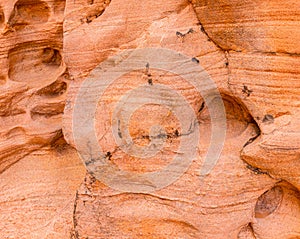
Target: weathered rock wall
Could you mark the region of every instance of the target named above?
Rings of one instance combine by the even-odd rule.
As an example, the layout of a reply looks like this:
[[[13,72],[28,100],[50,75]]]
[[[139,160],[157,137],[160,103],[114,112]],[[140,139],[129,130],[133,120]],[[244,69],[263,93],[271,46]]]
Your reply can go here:
[[[300,2],[289,0],[262,1],[168,0],[149,1],[89,0],[0,0],[0,223],[1,238],[184,238],[296,239],[300,237],[300,48]],[[72,129],[73,123],[72,119],[76,94],[83,81],[97,65],[108,58],[125,50],[146,47],[161,47],[171,49],[186,55],[201,65],[215,83],[223,98],[227,119],[226,141],[217,165],[204,179],[200,179],[198,171],[202,164],[210,138],[211,119],[203,98],[181,77],[151,69],[151,84],[164,84],[179,92],[197,113],[201,138],[196,159],[180,179],[169,186],[151,193],[122,193],[107,187],[86,171],[76,152]],[[169,137],[165,147],[159,155],[147,161],[129,156],[117,148],[112,134],[108,133],[111,127],[110,118],[117,103],[126,92],[149,80],[143,71],[137,71],[121,77],[108,87],[95,118],[99,120],[97,133],[100,145],[109,153],[109,161],[123,170],[142,173],[159,169],[178,153],[176,149],[182,137],[178,122],[165,108],[154,106],[142,108],[131,119],[129,127],[132,138],[140,145],[148,143],[146,135],[150,126],[158,122],[165,126]],[[161,94],[160,99],[164,101],[167,97]]]

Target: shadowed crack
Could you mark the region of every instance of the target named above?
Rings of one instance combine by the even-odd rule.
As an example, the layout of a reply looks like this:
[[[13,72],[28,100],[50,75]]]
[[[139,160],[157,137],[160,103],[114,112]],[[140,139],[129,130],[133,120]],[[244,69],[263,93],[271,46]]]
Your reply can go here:
[[[253,227],[252,222],[249,223],[242,228],[241,229],[238,236],[238,239],[247,238],[256,239],[256,238]]]
[[[78,191],[77,189],[75,198],[74,202],[73,213],[72,219],[73,223],[73,227],[70,233],[70,239],[79,239],[79,234],[77,230],[77,227],[78,223],[77,225],[76,213],[78,198]]]
[[[230,78],[231,72],[229,66],[229,51],[232,51],[239,52],[231,49],[225,49],[215,41],[213,40],[215,39],[211,38],[205,29],[199,18],[193,5],[191,1],[190,3],[196,16],[198,20],[198,23],[200,27],[201,32],[206,35],[206,36],[208,39],[208,41],[212,42],[217,48],[218,49],[224,53],[225,61],[225,63],[224,64],[227,70],[227,81],[228,89],[229,89],[231,93],[233,93],[230,87]]]
[[[254,237],[256,238],[252,224],[253,223],[249,223],[249,228],[251,231]]]
[[[271,178],[274,179],[268,172],[261,169],[257,167],[250,164],[241,157],[243,156],[240,156],[240,159],[246,164],[246,168],[250,170],[256,174],[256,175],[260,175],[263,174],[267,175]],[[258,130],[257,134],[253,137],[248,140],[244,145],[241,151],[240,150],[240,155],[244,149],[246,147],[250,144],[251,144],[261,135],[261,131],[256,123],[253,118],[253,121],[250,123],[254,123],[256,126]]]

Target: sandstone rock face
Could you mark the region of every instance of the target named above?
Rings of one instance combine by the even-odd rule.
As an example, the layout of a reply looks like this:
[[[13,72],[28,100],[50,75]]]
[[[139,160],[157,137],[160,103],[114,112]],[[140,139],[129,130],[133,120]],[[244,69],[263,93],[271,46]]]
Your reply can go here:
[[[300,237],[300,49],[300,29],[299,2],[290,0],[261,1],[161,0],[153,2],[130,0],[126,1],[112,0],[0,0],[0,136],[0,238],[71,238],[75,239],[108,238],[176,238],[296,239]],[[180,75],[153,67],[151,63],[121,75],[105,88],[92,119],[95,124],[97,143],[102,149],[111,169],[128,172],[122,180],[111,171],[111,182],[121,185],[124,180],[136,180],[132,175],[155,172],[170,164],[174,157],[182,155],[180,144],[193,131],[200,132],[200,139],[190,151],[195,151],[196,157],[177,180],[164,187],[144,192],[130,192],[115,189],[99,178],[103,172],[93,154],[87,155],[87,163],[80,149],[89,150],[90,145],[78,146],[78,140],[93,137],[92,133],[83,129],[80,137],[75,133],[78,99],[86,80],[116,69],[135,54],[123,54],[125,50],[146,48],[161,49],[156,59],[163,58],[163,48],[178,53],[167,60],[175,64],[180,54],[186,56],[189,64],[202,67],[219,91],[226,114],[226,137],[218,161],[205,177],[201,174],[213,133],[212,124],[221,119],[214,115],[210,104],[187,79],[191,72]],[[193,111],[198,123],[192,131],[186,131],[182,125],[189,116],[181,120],[163,102],[170,102],[170,93],[153,91],[162,85],[178,92]],[[134,145],[146,146],[161,136],[165,141],[159,152],[146,160],[135,156],[121,146],[112,129],[114,125],[122,143],[127,129]],[[132,113],[127,124],[115,117],[115,110],[126,94],[145,84],[152,94],[142,94],[138,100],[127,103],[125,107],[134,108],[141,100],[148,99],[161,103],[144,104]],[[89,87],[81,98],[86,97],[85,109],[90,108],[93,88]],[[160,125],[165,129],[151,136],[152,125]],[[183,63],[178,61],[177,69],[181,69]],[[138,61],[144,61],[145,56],[140,55]],[[119,60],[113,57],[122,54]]]

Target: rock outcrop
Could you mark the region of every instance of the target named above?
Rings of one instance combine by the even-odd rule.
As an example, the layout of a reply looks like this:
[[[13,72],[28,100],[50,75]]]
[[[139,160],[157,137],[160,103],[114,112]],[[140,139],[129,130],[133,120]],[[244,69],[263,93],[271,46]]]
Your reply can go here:
[[[0,0],[0,220],[1,238],[71,238],[75,239],[108,238],[166,238],[295,239],[300,237],[300,45],[300,2],[289,0],[262,1],[168,0],[147,1],[93,0]],[[157,134],[166,141],[159,153],[146,160],[131,155],[119,145],[112,131],[114,111],[118,104],[129,91],[144,85],[151,87],[164,85],[179,93],[196,114],[200,136],[195,159],[177,181],[165,187],[145,193],[120,192],[101,182],[95,173],[85,168],[79,156],[80,150],[74,139],[74,114],[78,93],[86,79],[96,74],[93,70],[102,62],[101,70],[112,69],[127,59],[127,54],[119,62],[108,59],[129,49],[141,49],[145,48],[168,49],[187,56],[192,64],[201,66],[213,81],[221,95],[226,113],[226,138],[218,162],[204,178],[200,172],[204,164],[212,133],[211,125],[215,119],[206,100],[185,77],[144,64],[146,68],[125,73],[107,86],[94,115],[97,140],[106,155],[105,160],[114,167],[132,174],[154,172],[171,163],[172,159],[183,152],[179,150],[180,142],[188,135],[173,111],[163,105],[145,104],[132,114],[128,125],[121,121],[114,124],[127,126],[134,145],[147,146],[155,137],[149,135],[151,126],[159,124],[164,127],[164,133]],[[170,94],[157,94],[155,102],[168,102]],[[91,154],[91,164],[98,163]],[[118,128],[119,138],[125,133]],[[168,61],[177,62],[175,56]]]

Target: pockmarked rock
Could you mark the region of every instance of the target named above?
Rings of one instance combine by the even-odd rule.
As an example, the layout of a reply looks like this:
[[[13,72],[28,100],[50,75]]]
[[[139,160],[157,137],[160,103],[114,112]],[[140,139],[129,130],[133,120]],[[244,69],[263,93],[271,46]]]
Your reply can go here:
[[[299,49],[300,31],[299,2],[290,0],[259,1],[167,0],[147,1],[127,0],[0,0],[0,238],[69,238],[76,239],[99,238],[134,238],[293,239],[300,238],[300,199],[299,195],[300,185],[300,132],[300,66]],[[212,138],[212,122],[221,119],[210,111],[211,105],[187,79],[194,71],[181,75],[162,69],[157,69],[141,55],[138,61],[143,63],[141,68],[126,72],[109,84],[95,105],[95,114],[90,115],[95,131],[96,143],[103,151],[103,158],[110,166],[106,172],[123,171],[128,176],[158,172],[172,163],[172,159],[183,153],[180,149],[180,142],[198,129],[199,139],[192,142],[190,155],[195,155],[188,168],[174,182],[155,190],[139,193],[120,191],[97,179],[91,170],[87,171],[74,138],[74,113],[78,94],[86,79],[93,76],[93,70],[100,65],[103,69],[117,69],[127,58],[111,61],[125,52],[150,48],[167,49],[187,57],[189,63],[201,67],[214,83],[221,97],[226,116],[226,138],[218,161],[205,176],[201,173]],[[122,103],[126,97],[135,105],[132,99],[144,100],[154,98],[154,103],[135,108],[134,112],[124,110]],[[166,86],[183,99],[192,111],[180,110],[184,117],[178,118],[172,109],[180,106],[179,98],[165,91]],[[91,165],[101,165],[99,158],[86,154]],[[187,128],[182,124],[191,119],[191,111],[196,121]],[[143,186],[151,186],[151,182],[138,182]],[[177,62],[176,70],[185,65]],[[138,91],[142,86],[150,92]],[[109,177],[112,181],[120,183],[117,178]],[[88,98],[93,95],[87,88]],[[83,130],[83,136],[91,133]]]

